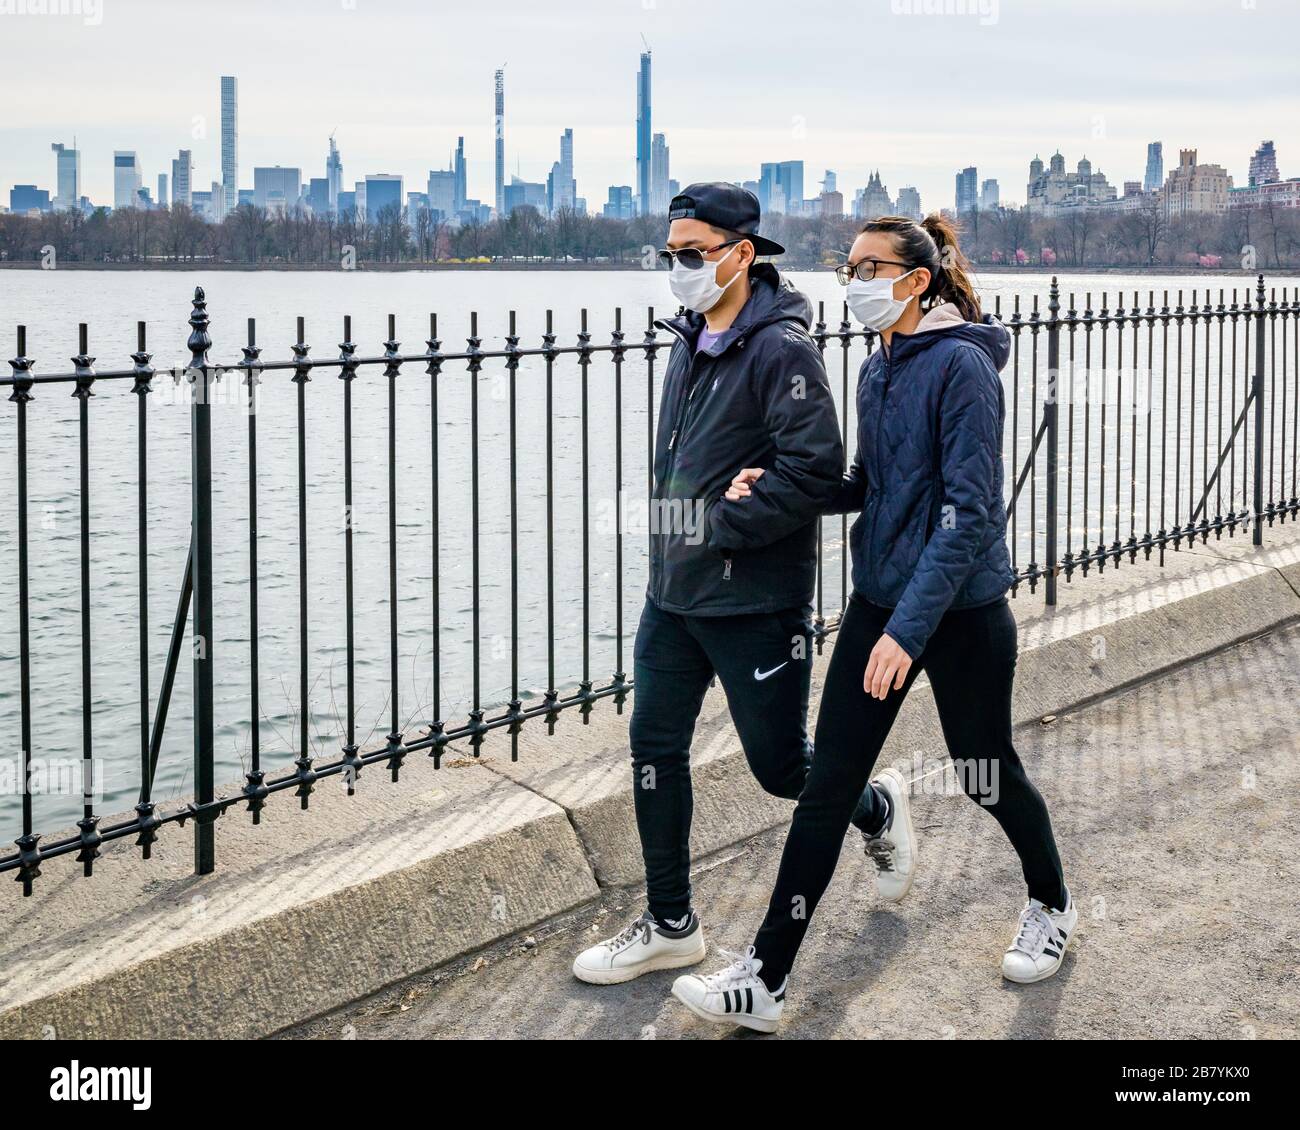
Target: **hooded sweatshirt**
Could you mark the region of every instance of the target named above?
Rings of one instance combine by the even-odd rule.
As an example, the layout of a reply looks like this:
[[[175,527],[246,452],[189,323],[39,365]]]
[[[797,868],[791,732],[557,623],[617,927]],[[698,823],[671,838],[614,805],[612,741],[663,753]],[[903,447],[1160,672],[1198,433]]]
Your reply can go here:
[[[735,320],[716,340],[696,350],[705,319],[694,311],[655,323],[677,336],[665,370],[656,444],[651,512],[649,599],[665,611],[714,616],[776,611],[810,604],[815,584],[817,519],[839,489],[845,461],[838,422],[821,355],[809,334],[812,312],[810,301],[767,263],[750,270],[751,296]],[[728,502],[722,496],[734,476],[748,466],[766,470],[743,502]]]
[[[944,304],[926,313],[913,334],[893,336],[891,348],[876,350],[861,366],[857,388],[858,454],[828,512],[861,511],[851,531],[854,589],[861,597],[893,611],[885,630],[914,660],[919,654],[948,608],[974,607],[1000,599],[1014,580],[1007,547],[1001,447],[1005,410],[1003,388],[998,373],[1009,357],[1010,336],[991,315],[976,323],[966,322],[953,304]]]

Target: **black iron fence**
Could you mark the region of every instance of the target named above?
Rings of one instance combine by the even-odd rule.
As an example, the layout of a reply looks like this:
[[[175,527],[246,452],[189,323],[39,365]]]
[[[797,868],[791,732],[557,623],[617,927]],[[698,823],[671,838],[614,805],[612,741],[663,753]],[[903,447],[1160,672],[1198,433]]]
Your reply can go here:
[[[133,836],[145,859],[166,827],[192,822],[196,872],[215,868],[214,820],[241,805],[256,824],[272,795],[291,790],[304,810],[318,782],[339,775],[350,793],[365,766],[382,764],[396,783],[407,756],[426,753],[439,765],[451,742],[465,742],[474,756],[493,730],[508,735],[513,759],[523,725],[544,723],[551,733],[568,711],[585,721],[606,697],[620,713],[632,689],[626,661],[625,607],[646,564],[646,542],[625,521],[631,498],[644,499],[649,517],[659,352],[672,343],[647,310],[644,329],[625,329],[620,309],[607,340],[596,341],[582,310],[576,340],[561,345],[549,310],[539,345],[523,346],[512,311],[502,348],[486,348],[474,313],[464,349],[446,351],[433,314],[422,352],[402,352],[393,315],[381,353],[361,353],[346,317],[338,357],[314,357],[300,317],[290,359],[264,361],[251,318],[241,360],[213,363],[206,299],[198,289],[189,321],[190,542],[159,687],[152,690],[149,651],[149,397],[156,374],[142,322],[130,367],[97,371],[84,324],[71,372],[38,373],[20,326],[12,375],[0,378],[14,407],[15,553],[2,567],[16,570],[22,825],[15,852],[0,858],[29,895],[45,861],[73,853],[88,877],[104,844]],[[994,305],[1012,335],[1013,353],[1005,373],[1008,528],[1018,595],[1039,591],[1054,605],[1061,582],[1239,532],[1261,545],[1265,527],[1298,515],[1300,294],[1267,290],[1262,275],[1253,290],[1111,294],[1061,294],[1054,279],[1043,310],[1037,299]],[[88,788],[77,833],[45,841],[37,831],[30,783],[36,714],[31,664],[29,429],[44,392],[70,386],[77,405],[81,764],[87,781],[94,775],[91,511],[91,411],[98,387],[124,388],[135,394],[136,591],[139,790],[133,815],[104,825]],[[296,541],[298,718],[292,766],[267,766],[261,728],[259,496],[268,480],[258,463],[258,387],[276,379],[293,384],[297,531],[276,533]],[[242,789],[218,796],[214,731],[214,653],[213,474],[213,402],[220,382],[238,382],[247,412],[247,629],[238,662],[247,675],[248,760]],[[357,651],[374,647],[356,634],[353,385],[376,374],[386,381],[387,737],[371,749],[357,732]],[[307,545],[322,534],[308,516],[314,494],[342,490],[344,699],[339,755],[314,756],[308,703],[314,663],[309,610],[316,586],[341,580],[313,574]],[[418,366],[428,394],[427,463],[431,503],[429,543],[416,545],[399,533],[398,421],[407,424],[401,389]],[[429,717],[414,726],[399,710],[399,569],[421,554],[430,567],[422,606],[432,662]],[[174,684],[187,649],[193,677],[193,802],[169,809],[152,795]],[[876,338],[842,320],[828,325],[823,306],[813,331],[835,390],[849,453],[856,425],[851,375]],[[846,517],[823,520],[814,624],[820,648],[849,593]],[[312,407],[338,395],[342,444],[326,484],[308,476]],[[452,528],[464,534],[456,553],[467,560],[468,617],[449,632],[444,621],[444,537]],[[557,513],[557,382],[569,370],[560,394],[581,482],[573,512]],[[464,427],[454,457],[467,463],[465,482],[448,489],[440,397],[459,383]],[[508,594],[508,647],[485,650],[481,612],[488,589]],[[580,658],[556,663],[558,596],[572,601],[580,616]],[[483,382],[503,378],[504,426],[483,436],[480,398]],[[449,712],[443,666],[453,660],[468,676],[467,711]],[[502,520],[510,552],[485,553],[479,534],[488,518]],[[578,565],[570,577],[557,567],[557,544],[574,547]],[[487,515],[481,489],[485,474],[505,483]],[[611,501],[613,521],[596,529],[593,501]],[[540,591],[536,602],[520,602],[522,570]],[[308,389],[322,372],[337,376],[341,390]],[[604,422],[596,458],[592,422],[598,405]],[[521,553],[521,516],[530,522],[528,554]],[[533,463],[520,460],[524,437],[538,450]],[[523,381],[532,394],[520,419]],[[592,566],[599,535],[603,565]]]

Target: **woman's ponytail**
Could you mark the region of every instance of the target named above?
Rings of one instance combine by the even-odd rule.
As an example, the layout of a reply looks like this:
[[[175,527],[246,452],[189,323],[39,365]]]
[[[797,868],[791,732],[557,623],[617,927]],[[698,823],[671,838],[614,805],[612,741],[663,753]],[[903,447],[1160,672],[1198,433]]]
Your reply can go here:
[[[936,211],[928,215],[919,226],[933,239],[939,255],[939,269],[933,276],[927,294],[942,302],[948,302],[956,305],[965,321],[978,322],[982,317],[980,302],[968,274],[970,266],[958,243],[957,231],[951,221]]]

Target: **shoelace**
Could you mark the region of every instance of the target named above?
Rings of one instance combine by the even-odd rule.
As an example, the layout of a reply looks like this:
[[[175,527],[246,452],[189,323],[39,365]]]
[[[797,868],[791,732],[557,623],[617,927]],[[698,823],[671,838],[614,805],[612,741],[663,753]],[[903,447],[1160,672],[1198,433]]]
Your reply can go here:
[[[755,958],[755,949],[751,944],[742,954],[720,947],[719,952],[722,957],[731,959],[733,963],[719,972],[702,978],[710,990],[720,991],[730,986],[758,979],[758,970]]]
[[[1043,909],[1028,904],[1022,912],[1017,934],[1011,948],[1027,954],[1032,957],[1038,957],[1043,951],[1054,930],[1051,920]]]
[[[882,836],[871,837],[864,833],[863,839],[866,853],[873,861],[880,872],[892,872],[894,868],[894,856],[895,846]]]
[[[603,944],[611,950],[616,951],[632,944],[638,940],[649,943],[654,924],[654,920],[647,914],[643,914],[612,938],[606,940]]]

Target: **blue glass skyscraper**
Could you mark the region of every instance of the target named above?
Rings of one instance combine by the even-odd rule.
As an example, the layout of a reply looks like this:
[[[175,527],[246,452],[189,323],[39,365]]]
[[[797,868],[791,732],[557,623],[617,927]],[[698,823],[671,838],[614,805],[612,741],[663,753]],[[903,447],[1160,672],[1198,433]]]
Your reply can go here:
[[[651,207],[652,161],[651,83],[651,53],[646,51],[641,54],[637,85],[637,132],[636,151],[638,210],[641,215],[650,214]]]

